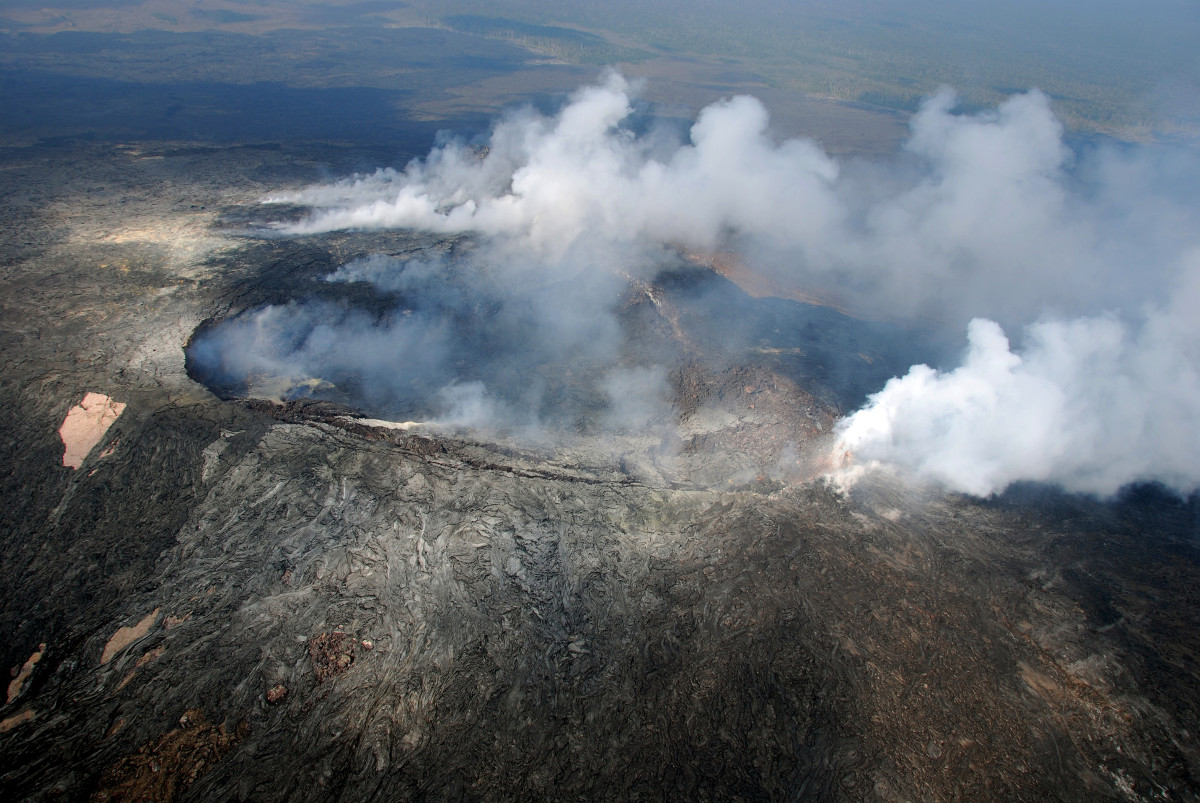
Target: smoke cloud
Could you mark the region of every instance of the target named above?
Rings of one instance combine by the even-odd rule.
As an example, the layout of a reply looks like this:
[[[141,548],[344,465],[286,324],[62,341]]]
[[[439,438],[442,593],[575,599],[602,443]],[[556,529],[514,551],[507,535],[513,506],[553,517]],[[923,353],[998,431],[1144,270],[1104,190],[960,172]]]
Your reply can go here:
[[[1195,447],[1200,443],[1200,380],[1196,359],[1199,354],[1194,307],[1151,312],[1136,330],[1110,315],[1039,323],[1028,328],[1026,348],[1015,354],[999,325],[981,318],[969,325],[969,346],[961,367],[943,373],[922,365],[891,381],[862,409],[840,423],[841,445],[859,457],[903,464],[956,490],[983,496],[999,492],[1018,480],[1051,481],[1071,490],[1109,495],[1132,481],[1158,481],[1185,494],[1200,485],[1200,464]]]
[[[832,159],[814,141],[774,138],[766,109],[752,97],[734,97],[704,108],[688,132],[629,128],[637,88],[614,72],[595,85],[579,90],[553,117],[522,109],[498,121],[485,147],[450,142],[409,165],[267,199],[312,208],[307,218],[277,227],[288,234],[383,228],[473,236],[480,247],[450,266],[468,280],[446,282],[447,261],[378,257],[344,267],[329,279],[362,282],[419,299],[405,315],[368,320],[359,313],[308,306],[266,309],[236,322],[227,337],[246,344],[236,370],[288,371],[309,376],[353,373],[396,396],[407,372],[444,395],[447,415],[513,417],[513,410],[548,410],[547,397],[573,392],[529,374],[528,364],[552,365],[575,376],[596,374],[588,388],[623,422],[662,414],[666,375],[656,364],[615,364],[620,343],[613,310],[629,279],[651,274],[673,249],[736,248],[758,273],[837,297],[860,312],[968,333],[968,348],[959,367],[917,367],[890,382],[838,428],[843,446],[860,459],[896,462],[969,494],[992,494],[1019,480],[1053,481],[1073,490],[1108,494],[1130,481],[1155,480],[1185,492],[1199,484],[1200,327],[1193,321],[1200,283],[1200,161],[1190,148],[1110,143],[1068,144],[1046,96],[1033,89],[982,113],[956,114],[954,93],[941,90],[915,114],[904,150],[885,163]],[[455,367],[455,356],[499,342],[523,344],[522,349],[465,372]],[[484,326],[448,293],[463,293],[496,311]],[[281,339],[268,324],[279,314],[302,322]],[[354,340],[357,357],[329,357],[351,351],[328,345]]]
[[[345,264],[324,279],[333,284],[369,284],[375,291],[370,305],[324,300],[302,300],[250,310],[198,335],[190,346],[190,358],[208,383],[252,395],[294,398],[313,393],[394,417],[432,419],[442,425],[534,430],[541,427],[578,428],[592,411],[618,405],[606,402],[605,384],[621,380],[630,369],[617,361],[621,337],[610,304],[618,298],[615,290],[605,286],[614,276],[599,271],[589,275],[606,281],[513,283],[512,274],[529,270],[505,260],[493,271],[495,252],[468,250],[443,256],[421,252],[408,258],[377,254]],[[621,426],[638,428],[632,419]]]

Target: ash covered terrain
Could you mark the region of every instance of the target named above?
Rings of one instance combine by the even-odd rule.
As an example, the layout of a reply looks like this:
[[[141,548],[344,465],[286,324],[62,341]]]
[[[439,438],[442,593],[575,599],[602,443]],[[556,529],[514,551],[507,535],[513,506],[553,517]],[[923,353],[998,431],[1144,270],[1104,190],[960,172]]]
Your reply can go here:
[[[792,799],[1195,799],[1200,792],[1196,401],[1194,156],[1187,149],[1068,145],[1047,99],[1034,91],[970,114],[938,94],[912,119],[899,156],[839,158],[813,140],[771,131],[765,106],[747,96],[709,98],[682,122],[642,100],[636,80],[557,65],[535,70],[548,97],[483,123],[478,111],[424,126],[402,114],[375,134],[348,134],[336,110],[303,142],[243,94],[232,101],[254,133],[224,141],[194,104],[223,94],[193,86],[165,129],[159,88],[107,87],[130,104],[127,119],[48,139],[54,115],[10,123],[0,158],[3,291],[0,295],[3,663],[11,670],[0,721],[0,788],[10,800]],[[479,75],[442,76],[455,92],[428,85],[429,71],[405,98],[426,110],[480,88]],[[885,150],[895,119],[855,108],[836,119]],[[468,38],[491,59],[525,69],[519,48]],[[22,89],[51,79],[33,70],[7,86]]]

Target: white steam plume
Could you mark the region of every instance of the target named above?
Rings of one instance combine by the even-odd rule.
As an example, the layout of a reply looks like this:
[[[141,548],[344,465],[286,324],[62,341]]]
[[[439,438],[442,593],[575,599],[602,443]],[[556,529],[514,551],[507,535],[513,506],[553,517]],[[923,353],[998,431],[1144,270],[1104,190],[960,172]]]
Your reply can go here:
[[[1015,354],[998,324],[982,318],[970,322],[969,347],[962,365],[948,373],[917,365],[904,377],[893,379],[863,408],[839,423],[840,449],[852,451],[857,459],[900,463],[955,490],[982,496],[997,493],[1019,480],[1051,481],[1071,490],[1109,495],[1131,482],[1156,480],[1185,494],[1200,485],[1200,370],[1200,328],[1195,321],[1195,291],[1186,304],[1152,312],[1136,330],[1109,316],[1042,322],[1028,328],[1026,348]]]
[[[777,147],[767,135],[768,114],[759,101],[741,96],[705,108],[691,130],[692,144],[664,147],[656,136],[638,138],[618,126],[631,112],[631,88],[623,77],[611,72],[601,85],[585,88],[552,120],[527,110],[497,124],[485,155],[455,144],[437,149],[424,161],[414,161],[401,173],[389,169],[338,184],[273,196],[268,201],[306,204],[318,210],[306,220],[282,228],[290,233],[311,233],[347,228],[407,227],[439,232],[473,232],[521,239],[522,247],[542,256],[560,257],[574,246],[599,247],[640,240],[683,242],[698,247],[712,247],[726,228],[765,233],[791,231],[813,237],[838,209],[828,190],[837,175],[837,164],[810,141],[789,141]]]
[[[451,143],[399,171],[389,170],[267,199],[315,207],[310,217],[280,228],[296,234],[348,228],[411,228],[437,232],[475,232],[514,243],[521,255],[560,264],[568,253],[586,254],[588,263],[622,245],[670,242],[704,250],[730,238],[759,258],[758,268],[788,273],[847,294],[854,303],[896,316],[917,313],[963,323],[980,314],[1019,325],[1050,309],[1072,315],[1141,300],[1161,300],[1170,261],[1195,241],[1197,210],[1160,186],[1178,167],[1160,158],[1113,150],[1095,151],[1076,164],[1045,96],[1036,91],[1014,97],[994,111],[971,116],[953,114],[954,95],[946,89],[929,100],[915,117],[903,158],[887,165],[839,164],[809,140],[776,141],[769,135],[767,111],[758,100],[741,95],[702,110],[685,142],[671,142],[660,132],[638,137],[620,125],[632,109],[633,92],[623,77],[611,72],[600,85],[583,89],[552,119],[526,109],[498,123],[485,151]]]
[[[1108,493],[1133,480],[1158,480],[1185,492],[1199,485],[1200,336],[1193,321],[1200,270],[1200,162],[1194,149],[1091,144],[1069,149],[1047,98],[1037,91],[1015,96],[993,111],[956,115],[950,91],[935,94],[912,120],[912,135],[899,157],[883,164],[835,161],[811,141],[773,139],[764,107],[752,97],[735,97],[703,109],[684,142],[657,131],[640,136],[623,126],[635,101],[629,82],[612,72],[598,85],[578,91],[555,117],[519,111],[496,125],[485,152],[453,143],[406,167],[271,198],[314,207],[312,215],[282,229],[296,233],[382,226],[480,234],[547,282],[618,266],[650,265],[654,248],[666,242],[701,249],[732,242],[752,258],[757,269],[841,294],[859,308],[958,327],[972,319],[969,350],[961,368],[940,372],[920,366],[890,384],[841,426],[843,441],[860,457],[898,462],[969,493],[991,494],[1018,480],[1051,480],[1074,490]],[[1025,338],[1010,348],[1000,326]],[[568,317],[585,314],[590,295]]]

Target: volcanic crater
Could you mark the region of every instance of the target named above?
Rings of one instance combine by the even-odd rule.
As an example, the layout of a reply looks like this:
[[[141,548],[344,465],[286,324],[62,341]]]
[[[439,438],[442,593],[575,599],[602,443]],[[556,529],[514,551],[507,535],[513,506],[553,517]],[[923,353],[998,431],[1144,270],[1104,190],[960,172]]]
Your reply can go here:
[[[141,235],[102,243],[8,199],[3,209],[30,244],[10,242],[2,342],[23,358],[6,363],[0,397],[12,415],[0,422],[5,478],[4,660],[16,679],[0,717],[0,784],[11,799],[110,799],[140,788],[183,800],[487,799],[683,797],[691,799],[1121,799],[1195,795],[1198,767],[1196,501],[1141,485],[1106,503],[1030,484],[982,501],[876,471],[845,492],[818,477],[832,420],[928,351],[920,337],[796,300],[751,297],[727,279],[679,258],[623,282],[611,302],[611,361],[582,367],[551,359],[519,365],[512,379],[475,355],[513,353],[490,324],[525,320],[504,307],[449,304],[449,342],[469,345],[434,379],[486,379],[515,401],[540,381],[537,427],[437,423],[436,381],[370,397],[362,379],[311,372],[278,393],[249,374],[221,373],[197,351],[205,338],[268,307],[320,305],[373,322],[414,316],[451,292],[466,241],[400,232],[266,238],[226,226],[269,188],[243,185],[260,168],[276,177],[303,155],[271,150],[212,149],[200,178],[187,155],[139,154],[82,143],[80,168],[53,179],[61,190],[106,182],[114,192],[87,196],[87,224],[120,232],[128,220],[158,219],[163,232],[203,232],[191,249]],[[71,408],[94,391],[127,406],[77,469],[64,465],[59,429]],[[402,294],[328,276],[375,255],[429,262],[433,250],[451,267]],[[619,369],[664,389],[645,427],[611,415],[623,386],[599,381]],[[44,164],[36,150],[5,157],[16,172]],[[163,190],[163,170],[194,178]]]

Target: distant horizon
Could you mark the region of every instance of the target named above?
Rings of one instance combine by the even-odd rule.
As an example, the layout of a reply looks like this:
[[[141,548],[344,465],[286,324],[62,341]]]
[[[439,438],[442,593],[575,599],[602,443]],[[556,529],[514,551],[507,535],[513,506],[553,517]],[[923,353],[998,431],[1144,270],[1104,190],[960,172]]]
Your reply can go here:
[[[1045,91],[1069,128],[1135,140],[1200,136],[1200,57],[1192,44],[1200,25],[1200,6],[1180,0],[1158,0],[1132,8],[1120,2],[1043,4],[1017,0],[997,0],[967,7],[938,0],[910,3],[864,0],[848,4],[747,0],[738,4],[660,0],[651,4],[618,2],[599,5],[572,0],[550,3],[523,0],[373,1],[340,3],[269,0],[252,7],[229,0],[203,0],[187,10],[161,0],[126,0],[111,5],[93,0],[43,3],[21,0],[0,11],[0,31],[42,34],[72,30],[111,34],[153,29],[181,32],[215,31],[256,37],[277,31],[308,31],[311,36],[336,29],[434,26],[513,43],[570,65],[643,65],[687,57],[756,73],[764,86],[906,112],[914,111],[919,100],[946,84],[961,94],[965,110],[992,107],[1010,94],[1035,88]]]

